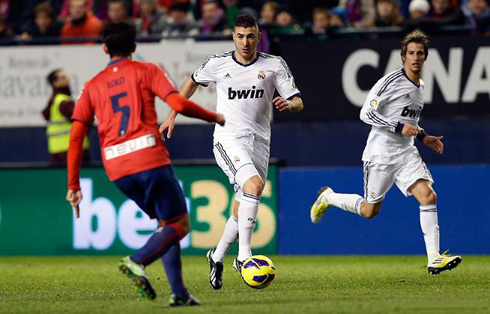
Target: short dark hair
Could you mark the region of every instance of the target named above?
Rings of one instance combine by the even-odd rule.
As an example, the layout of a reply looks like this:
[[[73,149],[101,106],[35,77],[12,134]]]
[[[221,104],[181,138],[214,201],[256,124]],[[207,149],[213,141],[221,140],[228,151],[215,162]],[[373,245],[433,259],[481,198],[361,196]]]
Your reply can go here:
[[[37,15],[41,13],[44,13],[50,16],[51,17],[53,17],[53,9],[50,3],[46,1],[47,2],[42,2],[35,6],[35,15]]]
[[[258,30],[259,29],[256,18],[255,17],[251,15],[246,13],[242,13],[237,16],[234,27],[240,27],[247,28],[254,27]]]
[[[108,2],[108,6],[109,4],[118,3],[119,3],[123,5],[124,9],[128,9],[126,7],[126,2],[123,0],[109,0]]]
[[[189,11],[189,5],[185,2],[174,2],[171,6],[169,11],[178,11],[186,13]]]
[[[57,77],[58,72],[62,71],[63,70],[59,68],[50,72],[46,78],[49,84],[53,87],[53,83],[58,79],[58,75]]]
[[[136,30],[135,26],[131,23],[125,22],[113,22],[108,24],[104,27],[103,34],[103,41],[106,45],[108,49],[110,57],[119,56],[129,56],[135,49],[136,34]]]
[[[428,56],[429,40],[428,36],[422,32],[418,30],[416,30],[412,32],[408,34],[407,34],[401,43],[401,54],[402,58],[406,55],[407,49],[408,44],[413,43],[422,44],[424,47],[425,60]]]

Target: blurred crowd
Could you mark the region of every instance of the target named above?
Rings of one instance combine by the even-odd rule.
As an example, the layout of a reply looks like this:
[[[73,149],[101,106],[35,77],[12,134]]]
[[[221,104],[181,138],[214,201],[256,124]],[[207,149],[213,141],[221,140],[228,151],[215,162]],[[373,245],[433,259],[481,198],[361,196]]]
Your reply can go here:
[[[168,36],[173,37],[217,34],[226,35],[231,33],[235,17],[241,13],[248,13],[257,17],[262,31],[271,34],[306,34],[328,38],[333,31],[340,28],[364,29],[369,28],[400,27],[407,32],[417,28],[430,33],[436,32],[445,26],[452,25],[471,25],[474,33],[490,34],[490,0],[292,0],[286,1],[254,0],[0,0],[0,38],[14,38],[28,41],[33,38],[45,37],[56,38],[94,38],[99,36],[104,24],[113,21],[130,21],[136,25],[140,38],[155,36]]]

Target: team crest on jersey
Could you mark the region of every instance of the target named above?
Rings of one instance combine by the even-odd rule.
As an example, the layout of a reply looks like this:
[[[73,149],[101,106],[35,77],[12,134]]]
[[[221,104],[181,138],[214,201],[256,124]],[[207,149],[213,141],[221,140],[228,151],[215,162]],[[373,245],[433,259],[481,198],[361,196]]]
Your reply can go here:
[[[258,78],[262,80],[264,80],[266,77],[265,72],[261,70],[260,70],[258,74]]]
[[[377,100],[378,99],[372,99],[370,102],[370,106],[375,109],[377,109],[379,104]]]

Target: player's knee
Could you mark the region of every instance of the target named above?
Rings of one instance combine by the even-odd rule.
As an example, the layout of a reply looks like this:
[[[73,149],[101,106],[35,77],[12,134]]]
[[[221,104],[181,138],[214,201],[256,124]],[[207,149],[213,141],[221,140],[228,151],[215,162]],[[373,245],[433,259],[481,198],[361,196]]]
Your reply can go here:
[[[181,226],[183,235],[181,236],[183,237],[189,233],[190,229],[190,223],[188,219],[187,220],[181,223],[180,226]]]
[[[369,211],[362,211],[361,214],[364,218],[371,219],[375,217],[378,213],[376,213],[376,212],[372,210],[367,210]]]
[[[254,176],[250,178],[245,182],[243,189],[244,192],[247,193],[254,195],[259,196],[261,195],[264,187],[264,184],[259,176]]]
[[[435,191],[431,189],[430,189],[423,197],[421,201],[421,205],[427,205],[436,204],[437,202],[437,195]]]
[[[379,214],[380,209],[380,205],[376,204],[368,204],[364,202],[361,206],[361,216],[365,218],[370,219],[374,218],[375,216]]]
[[[181,239],[187,235],[190,231],[190,226],[189,217],[187,213],[186,215],[182,216],[182,217],[172,224],[168,225],[174,228],[178,232],[179,236]]]

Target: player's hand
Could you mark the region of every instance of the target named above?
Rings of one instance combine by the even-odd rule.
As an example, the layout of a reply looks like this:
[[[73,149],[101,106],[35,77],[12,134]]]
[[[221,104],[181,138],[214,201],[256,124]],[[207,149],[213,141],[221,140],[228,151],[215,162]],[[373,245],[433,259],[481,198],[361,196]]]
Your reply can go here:
[[[167,138],[170,139],[172,135],[174,127],[175,127],[175,118],[170,117],[166,117],[168,118],[160,125],[159,130],[160,134],[161,134],[163,139],[165,140],[164,134],[165,130],[167,130],[168,128],[167,134]]]
[[[273,102],[276,108],[280,111],[290,110],[291,105],[289,101],[279,96],[275,98],[274,97]]]
[[[401,134],[405,136],[415,136],[417,135],[419,131],[419,127],[417,126],[412,125],[408,124],[405,124],[403,127]]]
[[[83,197],[81,190],[77,190],[69,189],[66,196],[66,200],[69,202],[73,209],[75,214],[75,218],[79,218],[80,217],[79,210],[79,205]]]
[[[217,123],[222,126],[225,124],[225,118],[222,114],[218,113],[217,112],[217,116],[216,123]]]
[[[426,135],[423,139],[423,143],[434,151],[435,153],[442,154],[444,149],[444,145],[441,140],[444,138],[441,136],[436,136]]]

